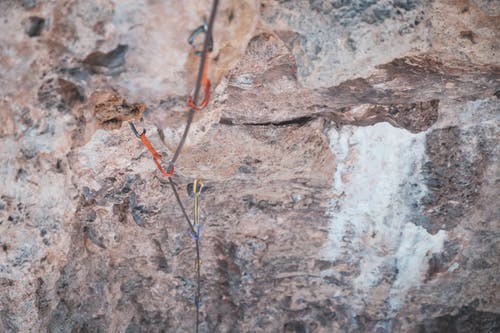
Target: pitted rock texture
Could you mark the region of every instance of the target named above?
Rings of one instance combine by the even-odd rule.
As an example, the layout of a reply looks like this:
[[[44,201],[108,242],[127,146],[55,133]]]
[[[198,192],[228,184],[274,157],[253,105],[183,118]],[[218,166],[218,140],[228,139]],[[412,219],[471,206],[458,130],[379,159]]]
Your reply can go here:
[[[173,178],[188,214],[192,216],[192,182],[199,177],[206,183],[201,200],[202,307],[200,332],[500,332],[500,244],[499,178],[500,40],[498,0],[343,0],[321,1],[221,0],[214,32],[214,48],[208,64],[213,96],[207,109],[197,113]],[[187,97],[193,92],[199,58],[185,41],[210,11],[210,2],[149,0],[92,0],[22,1],[0,0],[0,236],[0,333],[38,332],[194,332],[194,244],[167,180],[157,171],[149,153],[125,123],[132,120],[145,129],[149,138],[167,164],[184,130]]]
[[[119,129],[124,121],[132,121],[141,119],[146,108],[145,104],[137,103],[133,103],[131,104],[115,93],[111,92],[96,92],[91,96],[94,105],[93,114],[98,124],[102,127],[108,129]]]

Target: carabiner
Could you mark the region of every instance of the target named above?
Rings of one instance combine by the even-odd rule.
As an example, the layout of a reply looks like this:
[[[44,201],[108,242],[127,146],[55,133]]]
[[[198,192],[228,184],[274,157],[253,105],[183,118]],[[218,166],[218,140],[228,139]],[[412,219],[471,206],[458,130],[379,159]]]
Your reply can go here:
[[[146,136],[146,132],[145,128],[140,135],[132,121],[130,121],[129,124],[135,136],[140,139],[144,146],[148,149],[152,156],[155,164],[159,170],[164,176],[169,177],[173,175],[174,171],[174,166],[170,164],[166,172],[161,165],[160,161],[162,156],[158,153],[149,140]]]
[[[196,195],[200,195],[203,187],[204,185],[201,179],[195,179],[193,185],[193,193]]]
[[[199,226],[200,226],[199,221],[199,215],[200,217],[199,210],[199,200],[201,192],[203,187],[203,183],[201,179],[195,179],[193,184],[194,204],[193,210],[194,220],[194,224]],[[198,230],[198,237],[199,235],[199,228]]]
[[[200,239],[201,226],[198,224],[199,225],[194,225],[193,228],[197,229],[194,232],[190,230],[191,237],[196,241]]]
[[[129,121],[129,125],[134,134],[137,138],[141,139],[141,136],[146,133],[146,131],[143,127],[143,130],[141,134],[140,135],[136,128],[133,122],[131,121]]]
[[[188,44],[192,46],[194,48],[195,46],[193,45],[196,38],[200,33],[206,33],[208,30],[208,24],[205,17],[204,19],[203,17],[203,24],[194,30],[191,34],[188,39]],[[208,47],[208,51],[211,52],[213,51],[213,37],[209,35]],[[201,57],[202,51],[195,50],[195,54]]]

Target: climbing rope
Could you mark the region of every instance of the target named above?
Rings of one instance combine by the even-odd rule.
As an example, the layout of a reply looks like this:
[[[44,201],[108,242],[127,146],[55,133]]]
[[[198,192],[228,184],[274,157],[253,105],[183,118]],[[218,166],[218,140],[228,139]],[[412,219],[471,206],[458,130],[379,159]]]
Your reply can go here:
[[[201,272],[200,243],[201,227],[199,219],[199,202],[203,183],[200,179],[196,179],[193,184],[194,201],[193,216],[194,223],[191,222],[178,193],[176,186],[171,177],[174,172],[174,165],[180,155],[190,129],[195,111],[199,111],[205,108],[209,104],[211,83],[208,77],[208,66],[209,62],[208,53],[212,51],[213,47],[213,41],[212,32],[219,0],[214,0],[208,23],[204,20],[202,25],[193,31],[188,39],[188,43],[194,47],[194,41],[197,35],[204,33],[205,35],[202,51],[195,50],[195,54],[201,57],[200,62],[197,79],[193,95],[188,98],[187,104],[189,108],[188,116],[184,132],[172,158],[166,170],[162,167],[161,162],[162,155],[158,153],[149,140],[146,135],[146,131],[144,128],[140,134],[133,122],[129,122],[130,127],[135,136],[139,139],[152,155],[154,163],[162,174],[167,177],[177,202],[188,225],[190,234],[195,242],[196,254],[195,266],[196,284],[195,300],[194,301],[196,309],[195,325],[197,333],[199,331],[201,299]],[[198,104],[199,97],[202,86],[204,91],[203,100]]]
[[[207,77],[208,65],[208,54],[212,48],[213,42],[212,36],[213,26],[219,1],[218,0],[214,0],[208,24],[204,24],[193,32],[187,42],[194,41],[195,36],[201,31],[205,33],[205,37],[203,47],[201,54],[201,59],[197,79],[193,96],[189,98],[188,105],[190,108],[186,125],[184,132],[178,145],[173,157],[169,163],[172,168],[179,157],[190,129],[194,114],[197,108],[203,108],[208,102],[209,96],[210,82]],[[199,107],[197,105],[202,83],[203,83],[205,90],[204,100]]]
[[[199,203],[201,192],[203,185],[202,179],[196,179],[193,184],[194,202],[193,214],[194,218],[194,224],[196,227],[196,233],[194,239],[196,243],[196,260],[195,264],[196,278],[196,294],[195,298],[196,314],[196,332],[198,332],[199,324],[199,312],[201,304],[201,285],[200,281],[201,271],[200,273],[201,267],[200,250],[201,226],[199,220]]]
[[[195,85],[194,94],[189,96],[187,104],[189,107],[188,117],[184,131],[180,141],[168,166],[166,172],[160,164],[161,156],[154,148],[147,138],[145,128],[140,135],[133,122],[128,122],[131,128],[136,137],[140,139],[144,145],[150,152],[157,167],[163,175],[169,177],[173,175],[174,171],[174,165],[179,157],[188,135],[192,122],[195,111],[199,111],[205,108],[208,104],[210,97],[211,82],[208,78],[208,65],[209,61],[208,54],[213,48],[213,39],[212,35],[213,27],[219,0],[214,0],[210,17],[209,22],[204,21],[202,25],[193,31],[188,39],[188,43],[193,46],[196,36],[201,33],[205,33],[205,37],[202,51],[195,51],[195,53],[201,57],[197,80]],[[204,96],[202,102],[198,105],[197,103],[202,86],[204,89]]]
[[[189,227],[191,236],[195,242],[196,257],[195,264],[196,286],[196,290],[194,304],[196,308],[196,315],[195,320],[196,332],[199,332],[199,320],[200,308],[202,304],[201,299],[201,264],[200,249],[201,229],[201,225],[199,221],[199,205],[200,197],[203,186],[202,180],[196,179],[193,184],[194,202],[193,214],[194,218],[192,223],[187,214],[179,195],[174,182],[171,178],[168,178],[170,184],[176,198],[178,204],[182,212]]]

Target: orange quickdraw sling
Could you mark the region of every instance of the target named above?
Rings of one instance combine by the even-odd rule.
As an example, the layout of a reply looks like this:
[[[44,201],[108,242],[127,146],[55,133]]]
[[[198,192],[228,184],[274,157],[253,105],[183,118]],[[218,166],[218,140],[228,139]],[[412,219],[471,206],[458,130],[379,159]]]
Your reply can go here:
[[[208,61],[209,59],[210,58],[206,57],[204,63],[203,73],[201,83],[204,88],[204,98],[200,105],[196,105],[193,100],[192,96],[189,96],[188,102],[188,106],[192,109],[198,111],[204,109],[208,104],[210,97],[210,93],[211,83],[209,79],[208,78]]]
[[[161,160],[161,155],[158,153],[149,140],[146,136],[146,130],[144,130],[140,135],[138,132],[133,123],[134,122],[129,122],[129,124],[136,137],[140,139],[144,146],[149,150],[158,169],[164,176],[169,177],[173,175],[174,171],[174,167],[170,166],[167,171],[162,167],[160,162]]]

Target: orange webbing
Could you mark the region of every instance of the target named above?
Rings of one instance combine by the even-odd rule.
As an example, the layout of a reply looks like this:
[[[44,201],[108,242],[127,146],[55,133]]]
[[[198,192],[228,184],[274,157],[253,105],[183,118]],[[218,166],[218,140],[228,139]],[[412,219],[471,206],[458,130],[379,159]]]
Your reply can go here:
[[[201,104],[200,105],[196,105],[193,100],[191,95],[189,97],[188,102],[188,106],[194,110],[198,111],[204,109],[208,104],[210,97],[210,91],[211,83],[209,79],[208,78],[208,57],[206,57],[204,65],[203,73],[201,83],[203,87],[204,85],[204,98]]]
[[[152,155],[155,163],[160,172],[164,175],[168,177],[172,176],[174,172],[174,168],[173,165],[170,172],[165,171],[162,167],[160,163],[161,156],[155,149],[147,138],[144,132],[140,136],[142,142]]]

